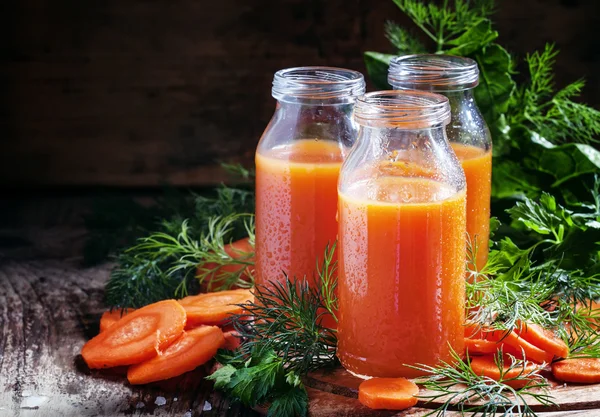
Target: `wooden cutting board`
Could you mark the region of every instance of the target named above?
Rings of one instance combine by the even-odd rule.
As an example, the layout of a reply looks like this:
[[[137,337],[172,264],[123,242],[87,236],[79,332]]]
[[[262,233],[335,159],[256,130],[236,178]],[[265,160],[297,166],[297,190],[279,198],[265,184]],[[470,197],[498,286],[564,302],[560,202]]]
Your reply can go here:
[[[309,416],[314,417],[344,416],[351,417],[425,416],[440,405],[442,401],[433,401],[428,404],[421,400],[414,408],[401,412],[372,410],[358,403],[358,386],[362,380],[353,376],[344,370],[340,369],[312,372],[305,380],[309,395]],[[550,391],[554,398],[555,406],[546,406],[534,401],[528,402],[533,410],[538,412],[538,416],[559,417],[565,416],[588,417],[600,417],[600,384],[590,385],[562,384],[552,382],[553,386]],[[446,413],[445,417],[454,417],[462,415],[457,412]],[[427,395],[427,390],[422,390],[421,395]]]

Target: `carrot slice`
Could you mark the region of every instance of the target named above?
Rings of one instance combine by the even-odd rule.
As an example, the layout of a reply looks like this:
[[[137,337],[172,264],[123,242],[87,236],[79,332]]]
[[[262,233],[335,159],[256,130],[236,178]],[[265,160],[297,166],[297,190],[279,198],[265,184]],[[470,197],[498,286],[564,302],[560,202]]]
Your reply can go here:
[[[226,274],[233,274],[245,268],[245,271],[240,275],[240,279],[247,282],[249,286],[252,282],[251,277],[253,273],[253,268],[238,264],[224,265],[219,267],[216,263],[205,263],[198,266],[197,271],[197,275],[201,275],[207,271],[212,271],[201,284],[201,292],[207,292],[211,291],[212,285],[212,281],[217,278]],[[256,251],[254,247],[250,242],[248,238],[244,238],[224,246],[224,250],[228,255],[234,259],[246,258],[245,260],[249,262],[254,262],[254,256],[248,256]]]
[[[211,325],[219,325],[224,323],[234,314],[241,314],[244,310],[236,304],[241,304],[255,300],[251,290],[239,289],[210,293],[202,294],[186,297],[178,301],[184,307],[187,314],[188,326],[194,326],[202,324]]]
[[[509,368],[511,361],[510,357],[505,357],[504,362],[502,379],[503,377],[503,383],[515,389],[523,388],[539,378],[534,375],[527,377],[527,375],[539,368],[531,362],[522,367]],[[488,356],[483,356],[471,358],[470,363],[471,368],[475,374],[493,379],[494,381],[499,381],[501,376],[499,368],[495,361],[495,356],[487,355]],[[521,378],[517,380],[509,380],[521,376]]]
[[[109,311],[104,312],[101,317],[99,327],[99,331],[102,332],[122,318],[128,314],[132,313],[135,309],[120,310],[116,309],[115,310]]]
[[[228,331],[224,331],[225,344],[224,344],[223,348],[229,350],[234,350],[241,346],[241,340],[239,332],[235,330],[230,330]]]
[[[554,355],[543,350],[527,341],[521,337],[514,331],[508,333],[498,330],[493,331],[483,331],[483,338],[486,340],[502,343],[504,352],[512,354],[518,358],[521,359],[524,353],[526,359],[539,363],[550,363],[552,360]]]
[[[157,351],[165,348],[182,334],[186,319],[185,311],[180,304],[173,300],[166,300],[143,307],[129,314],[89,341],[83,347],[81,353],[85,361],[90,368],[103,368],[135,364],[148,360],[157,355]]]
[[[557,357],[562,358],[568,357],[569,349],[562,339],[558,337],[552,332],[536,324],[530,323],[528,324],[523,324],[515,330],[520,337],[541,349]]]
[[[419,392],[418,386],[410,380],[403,378],[372,378],[361,383],[359,386],[358,400],[364,405],[372,409],[379,409],[402,410],[409,408],[417,404],[418,400],[416,396]]]
[[[476,339],[481,339],[483,335],[482,327],[474,324],[466,324],[464,327],[464,336],[465,338]]]
[[[483,339],[478,339],[464,338],[465,349],[469,355],[478,355],[496,353],[501,345],[496,342]]]
[[[134,385],[143,384],[175,377],[192,370],[213,358],[219,348],[223,346],[225,341],[222,331],[217,326],[202,326],[184,333],[172,344],[168,347],[160,354],[149,360],[136,365],[131,366],[128,370],[127,377],[130,383]]]
[[[594,383],[600,383],[600,358],[575,358],[573,359],[568,359],[554,363],[552,366],[552,372],[555,378],[562,381],[577,383],[585,383],[589,384]]]

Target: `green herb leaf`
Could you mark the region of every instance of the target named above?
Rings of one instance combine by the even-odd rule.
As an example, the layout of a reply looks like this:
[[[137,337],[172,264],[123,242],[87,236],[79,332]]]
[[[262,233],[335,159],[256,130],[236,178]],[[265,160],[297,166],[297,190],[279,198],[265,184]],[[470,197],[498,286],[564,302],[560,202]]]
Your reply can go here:
[[[303,417],[307,415],[308,403],[308,396],[306,391],[303,387],[295,386],[275,398],[272,402],[267,413],[267,417]]]
[[[482,19],[480,22],[473,26],[456,38],[446,42],[447,45],[453,46],[454,47],[444,52],[450,55],[468,56],[487,46],[498,37],[498,32],[493,30],[491,26],[491,22],[487,19]]]
[[[390,21],[387,21],[385,27],[386,36],[390,42],[396,49],[398,55],[413,54],[426,52],[425,47],[417,37],[409,31]]]
[[[493,128],[500,115],[508,110],[510,100],[516,85],[511,76],[511,57],[504,48],[497,44],[492,44],[483,48],[475,53],[474,57],[479,66],[480,72],[480,84],[475,90],[475,97],[487,122],[492,128],[492,134],[498,132]]]
[[[386,90],[392,89],[387,80],[389,64],[391,60],[395,55],[378,53],[379,52],[364,52],[364,59],[368,75],[377,89]]]
[[[214,385],[216,389],[224,389],[228,387],[231,382],[232,376],[238,371],[235,367],[229,364],[227,364],[218,369],[206,378],[214,381]]]

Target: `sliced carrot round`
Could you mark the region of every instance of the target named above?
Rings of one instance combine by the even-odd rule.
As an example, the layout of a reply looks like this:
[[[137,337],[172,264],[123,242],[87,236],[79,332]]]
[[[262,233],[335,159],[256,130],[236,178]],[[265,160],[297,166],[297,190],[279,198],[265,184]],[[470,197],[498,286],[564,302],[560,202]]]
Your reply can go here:
[[[418,400],[416,396],[419,392],[418,386],[410,380],[403,378],[373,378],[360,383],[358,397],[360,402],[369,408],[376,409],[404,410],[417,404]]]
[[[208,271],[212,271],[201,284],[201,292],[211,291],[213,284],[213,280],[227,274],[233,274],[245,268],[245,271],[241,274],[240,279],[244,281],[250,285],[252,281],[251,277],[253,273],[253,267],[237,264],[224,265],[220,266],[214,263],[205,263],[198,266],[197,271],[197,275],[201,275]],[[249,238],[244,238],[237,241],[225,245],[224,250],[232,259],[243,259],[249,262],[254,262],[254,255],[255,250],[254,246],[250,243]]]
[[[568,359],[554,363],[552,366],[552,373],[556,379],[567,382],[580,383],[585,383],[589,384],[594,383],[600,383],[600,358],[575,358],[573,359]]]
[[[157,356],[149,360],[133,366],[129,367],[127,377],[130,383],[135,385],[139,384],[143,384],[175,377],[192,370],[208,361],[215,356],[217,350],[224,345],[225,341],[222,330],[215,326],[202,326],[186,332],[165,350]]]
[[[509,368],[511,361],[510,357],[505,357],[504,362],[502,379],[505,384],[516,389],[523,388],[539,378],[534,375],[527,377],[530,373],[539,368],[536,365],[528,363],[524,366],[511,369]],[[478,357],[471,358],[470,363],[471,368],[476,375],[488,377],[498,382],[501,377],[500,370],[495,361],[495,356],[487,355]],[[509,380],[517,377],[521,377],[517,380]]]
[[[201,294],[184,298],[178,301],[184,308],[187,314],[188,326],[194,326],[202,324],[211,325],[217,325],[225,323],[232,315],[243,313],[243,309],[237,305],[255,300],[251,290],[241,289],[237,290],[232,290]]]
[[[186,320],[185,311],[181,305],[174,300],[166,300],[146,306],[127,315],[86,343],[83,347],[81,353],[85,361],[90,368],[103,368],[135,364],[148,360],[157,355],[158,350],[164,349],[182,334]]]
[[[109,311],[104,312],[101,317],[99,327],[99,331],[102,332],[104,331],[126,315],[131,313],[136,310],[134,309],[120,310],[116,309],[115,310]]]
[[[520,337],[541,349],[559,358],[566,358],[569,354],[569,349],[565,342],[554,334],[553,332],[542,327],[536,324],[531,323],[529,324],[523,324],[515,330]]]
[[[224,331],[225,344],[224,344],[223,348],[229,350],[234,350],[241,346],[241,340],[239,332],[235,330],[230,330],[228,331]]]

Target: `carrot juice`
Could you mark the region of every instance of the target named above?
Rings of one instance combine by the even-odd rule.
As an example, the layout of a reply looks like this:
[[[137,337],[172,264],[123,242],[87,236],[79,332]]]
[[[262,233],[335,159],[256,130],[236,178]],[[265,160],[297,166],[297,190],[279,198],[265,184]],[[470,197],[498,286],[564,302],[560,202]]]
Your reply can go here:
[[[491,182],[492,166],[492,155],[491,150],[487,150],[474,146],[452,143],[452,147],[458,158],[461,162],[466,177],[467,187],[467,232],[474,248],[477,243],[476,265],[478,270],[482,269],[486,264],[488,256],[488,249],[490,214]]]
[[[455,188],[432,179],[400,176],[376,176],[351,184],[339,193],[339,255],[340,259],[339,286],[338,356],[346,370],[361,376],[392,377],[417,377],[419,372],[406,366],[418,364],[435,365],[440,361],[451,361],[450,346],[461,355],[464,348],[464,308],[465,286],[464,275],[466,215],[465,209],[466,199],[464,188],[457,192]]]
[[[337,236],[337,182],[343,158],[342,145],[335,141],[303,139],[262,152],[259,147],[256,156],[256,284],[266,285],[271,281],[284,281],[284,272],[291,278],[307,278],[312,285],[316,284],[316,270],[317,260],[322,260],[327,245],[335,243]]]

